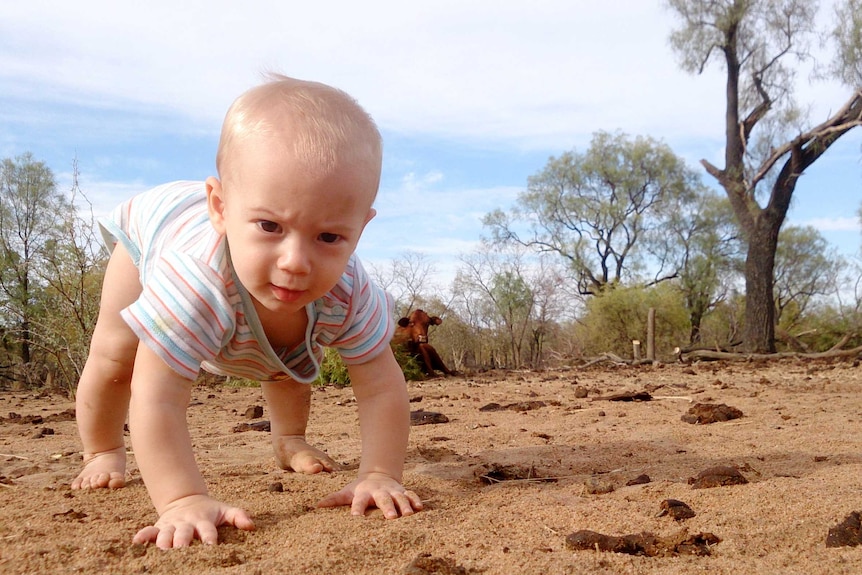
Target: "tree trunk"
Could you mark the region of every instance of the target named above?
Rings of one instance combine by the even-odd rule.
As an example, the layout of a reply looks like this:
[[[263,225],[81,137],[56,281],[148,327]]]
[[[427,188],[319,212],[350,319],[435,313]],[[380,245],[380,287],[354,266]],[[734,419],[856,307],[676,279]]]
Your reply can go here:
[[[743,337],[745,351],[752,353],[775,353],[775,330],[774,321],[775,311],[773,293],[773,276],[778,230],[773,230],[765,218],[759,217],[755,229],[750,231],[745,269],[745,317]]]

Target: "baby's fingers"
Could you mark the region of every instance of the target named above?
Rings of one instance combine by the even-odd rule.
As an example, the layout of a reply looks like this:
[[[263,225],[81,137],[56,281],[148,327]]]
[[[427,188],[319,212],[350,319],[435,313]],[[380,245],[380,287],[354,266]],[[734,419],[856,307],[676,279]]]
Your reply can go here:
[[[377,506],[388,520],[410,515],[422,509],[421,499],[413,491],[379,492],[375,494],[374,501]]]
[[[237,507],[230,507],[225,511],[223,521],[219,524],[227,524],[232,525],[241,530],[255,530],[255,525],[247,512],[241,508]],[[215,543],[217,542],[217,533],[215,533],[215,527],[213,527],[214,536],[215,538],[210,542]],[[200,538],[206,543],[210,543],[202,537]]]
[[[133,544],[144,544],[148,543],[155,542],[160,531],[157,527],[153,526],[149,526],[138,531],[133,538]]]
[[[339,491],[328,495],[316,503],[316,507],[321,508],[330,507],[334,507],[350,505],[353,500],[353,493],[345,488]]]

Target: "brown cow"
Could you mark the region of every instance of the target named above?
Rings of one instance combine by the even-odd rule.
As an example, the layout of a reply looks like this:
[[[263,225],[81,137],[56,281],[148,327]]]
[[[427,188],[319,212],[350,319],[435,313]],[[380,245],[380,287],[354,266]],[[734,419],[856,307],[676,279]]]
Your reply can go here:
[[[425,373],[429,376],[435,376],[435,369],[441,371],[447,375],[455,375],[455,373],[447,368],[436,350],[428,341],[428,328],[432,325],[440,325],[443,321],[437,316],[430,316],[423,310],[417,309],[407,317],[403,317],[398,320],[395,334],[393,338],[394,343],[404,345],[409,353],[416,357]]]

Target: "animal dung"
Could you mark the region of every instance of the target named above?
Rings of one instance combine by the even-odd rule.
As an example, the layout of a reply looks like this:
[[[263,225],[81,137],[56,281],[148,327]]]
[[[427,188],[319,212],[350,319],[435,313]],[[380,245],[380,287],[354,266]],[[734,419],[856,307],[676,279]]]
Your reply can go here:
[[[532,465],[509,465],[492,463],[474,468],[474,476],[483,484],[490,485],[508,481],[543,482],[556,482],[557,478],[548,476],[538,470]]]
[[[403,571],[404,575],[468,575],[467,569],[457,564],[452,560],[448,558],[434,557],[427,553],[422,553],[413,560]]]
[[[427,411],[420,409],[421,410],[411,411],[410,416],[410,425],[415,426],[431,424],[440,424],[449,422],[449,418],[442,413]]]
[[[851,512],[842,522],[828,530],[826,541],[826,547],[857,546],[862,544],[862,512]]]
[[[241,423],[237,425],[232,428],[232,432],[237,433],[249,431],[271,432],[271,425],[269,420],[265,420],[251,423]]]
[[[651,478],[646,474],[642,474],[626,482],[626,486],[630,486],[641,485],[646,484],[651,482]]]
[[[665,557],[683,555],[707,556],[711,554],[711,547],[719,543],[722,539],[711,533],[698,533],[690,536],[687,531],[683,530],[667,537],[661,537],[648,532],[619,536],[610,536],[588,530],[580,530],[567,536],[565,541],[567,549],[574,550],[587,550],[604,551],[653,557]]]
[[[664,499],[660,505],[660,510],[657,517],[661,517],[667,515],[677,521],[679,521],[694,517],[696,514],[689,505],[681,501],[673,499]]]
[[[653,399],[651,394],[646,391],[634,391],[632,392],[627,392],[594,398],[593,401],[604,401],[627,402],[633,402],[650,401]]]
[[[743,417],[743,412],[736,408],[723,404],[697,403],[689,409],[689,411],[681,417],[682,421],[693,424],[707,424],[726,421]]]
[[[546,406],[545,402],[537,400],[533,400],[531,401],[524,401],[512,403],[504,405],[494,402],[489,403],[479,408],[479,412],[494,412],[508,410],[522,412],[535,410]]]
[[[688,480],[693,489],[710,488],[722,486],[746,484],[748,481],[736,468],[729,466],[714,466],[702,471],[695,477]]]
[[[255,405],[250,407],[245,410],[244,417],[247,419],[258,419],[263,417],[264,411],[263,407],[259,405]]]
[[[610,493],[615,491],[615,485],[610,481],[595,476],[591,476],[584,481],[585,491],[589,494],[597,494],[597,495]]]

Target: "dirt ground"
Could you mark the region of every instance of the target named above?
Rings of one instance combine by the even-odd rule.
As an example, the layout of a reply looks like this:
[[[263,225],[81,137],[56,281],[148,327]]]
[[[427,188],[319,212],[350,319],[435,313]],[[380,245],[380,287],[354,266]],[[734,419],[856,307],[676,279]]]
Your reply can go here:
[[[411,409],[442,413],[448,421],[413,426],[404,482],[424,498],[428,509],[413,516],[387,522],[376,509],[364,518],[351,517],[347,509],[314,509],[314,502],[351,480],[358,464],[359,445],[356,409],[350,389],[322,388],[314,393],[309,437],[348,469],[328,475],[306,476],[277,470],[266,432],[234,430],[267,418],[247,418],[248,408],[264,405],[259,388],[198,387],[188,414],[199,464],[214,495],[246,508],[256,520],[256,532],[220,529],[220,544],[167,551],[131,544],[133,533],[156,518],[131,455],[127,489],[71,492],[68,485],[80,466],[80,446],[72,417],[73,403],[62,397],[12,391],[0,394],[0,573],[168,573],[178,575],[209,573],[468,574],[750,574],[862,574],[862,546],[826,547],[828,531],[862,508],[862,367],[852,360],[832,363],[788,360],[766,364],[709,363],[630,367],[602,366],[539,372],[489,372],[410,383]],[[566,538],[583,529],[614,537],[649,532],[661,539],[652,556],[574,548]],[[724,404],[742,411],[740,418],[710,424],[685,422],[682,418],[697,403]],[[689,480],[714,465],[735,467],[748,483],[695,489]],[[660,512],[663,500],[686,502],[695,515],[682,520]],[[618,401],[640,392],[642,401]],[[626,485],[643,474],[649,482]],[[678,543],[687,537],[700,546]]]

